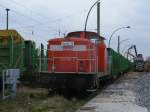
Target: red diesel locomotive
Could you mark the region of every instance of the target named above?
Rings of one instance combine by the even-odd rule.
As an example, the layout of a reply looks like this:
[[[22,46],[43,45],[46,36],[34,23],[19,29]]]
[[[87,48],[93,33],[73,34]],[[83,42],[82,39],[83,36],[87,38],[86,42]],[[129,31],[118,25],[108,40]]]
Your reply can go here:
[[[107,50],[106,46],[104,42],[105,39],[94,32],[88,32],[80,31],[78,32],[74,32],[70,33],[64,38],[58,38],[52,39],[48,41],[48,72],[50,73],[49,78],[50,76],[50,85],[51,89],[55,89],[70,88],[82,90],[92,90],[97,88],[99,84],[99,79],[104,76],[108,76],[108,63]]]

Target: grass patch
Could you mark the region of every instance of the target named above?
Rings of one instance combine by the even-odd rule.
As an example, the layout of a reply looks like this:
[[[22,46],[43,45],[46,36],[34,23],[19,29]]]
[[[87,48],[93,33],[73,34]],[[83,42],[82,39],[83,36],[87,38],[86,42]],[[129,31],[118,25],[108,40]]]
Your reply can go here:
[[[10,100],[0,101],[0,112],[74,112],[87,101],[83,100],[77,100],[76,98],[68,99],[67,99],[62,96],[54,95],[56,96],[48,96],[47,94],[48,92],[46,90],[42,89],[33,89],[25,87],[18,89],[18,90],[16,99],[12,100]]]

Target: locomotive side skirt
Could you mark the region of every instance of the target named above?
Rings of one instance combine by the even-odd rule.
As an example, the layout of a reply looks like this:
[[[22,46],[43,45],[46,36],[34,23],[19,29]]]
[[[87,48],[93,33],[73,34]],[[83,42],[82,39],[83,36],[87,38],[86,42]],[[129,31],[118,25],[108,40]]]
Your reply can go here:
[[[67,88],[70,89],[68,88],[72,89],[83,90],[91,89],[91,88],[93,89],[95,85],[96,74],[83,74],[69,73],[71,74],[67,73],[68,74],[62,73],[40,73],[40,76],[42,80],[41,79],[41,83],[45,83],[44,79],[43,81],[44,77],[46,77],[46,80],[48,84],[48,88],[50,88],[54,90],[57,89],[63,89]]]

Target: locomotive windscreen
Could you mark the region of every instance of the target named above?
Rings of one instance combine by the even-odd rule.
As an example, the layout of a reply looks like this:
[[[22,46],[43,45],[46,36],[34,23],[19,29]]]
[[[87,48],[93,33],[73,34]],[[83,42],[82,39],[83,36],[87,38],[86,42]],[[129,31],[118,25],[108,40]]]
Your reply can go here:
[[[72,38],[70,37],[77,38],[82,38],[83,35],[84,37],[84,32],[71,32],[73,33],[69,33],[67,36],[67,38]],[[86,32],[86,37],[83,38],[92,39],[99,40],[100,38],[100,36],[94,33],[90,32]]]
[[[71,37],[80,38],[80,33],[79,32],[77,33],[71,33],[67,35],[67,37]]]

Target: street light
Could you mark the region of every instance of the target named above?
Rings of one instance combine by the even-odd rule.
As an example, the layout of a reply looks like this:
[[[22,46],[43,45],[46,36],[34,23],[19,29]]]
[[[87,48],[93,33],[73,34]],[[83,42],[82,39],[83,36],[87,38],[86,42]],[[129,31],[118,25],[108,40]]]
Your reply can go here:
[[[125,42],[129,40],[129,38],[125,39],[120,41],[120,36],[118,36],[118,46],[117,50],[119,54],[120,52],[120,45]]]
[[[109,39],[109,43],[108,46],[110,49],[110,43],[111,39],[116,32],[122,29],[128,28],[128,29],[132,27],[128,26],[126,27],[121,27],[115,30],[114,30]]]
[[[5,9],[6,11],[7,16],[6,19],[6,28],[8,31],[8,23],[9,25],[8,21],[9,17],[8,19],[9,13],[7,13],[11,10],[7,8]]]
[[[84,32],[86,32],[88,19],[90,14],[90,13],[95,5],[101,1],[99,0],[97,0],[92,6],[89,11],[87,15],[85,23]]]

